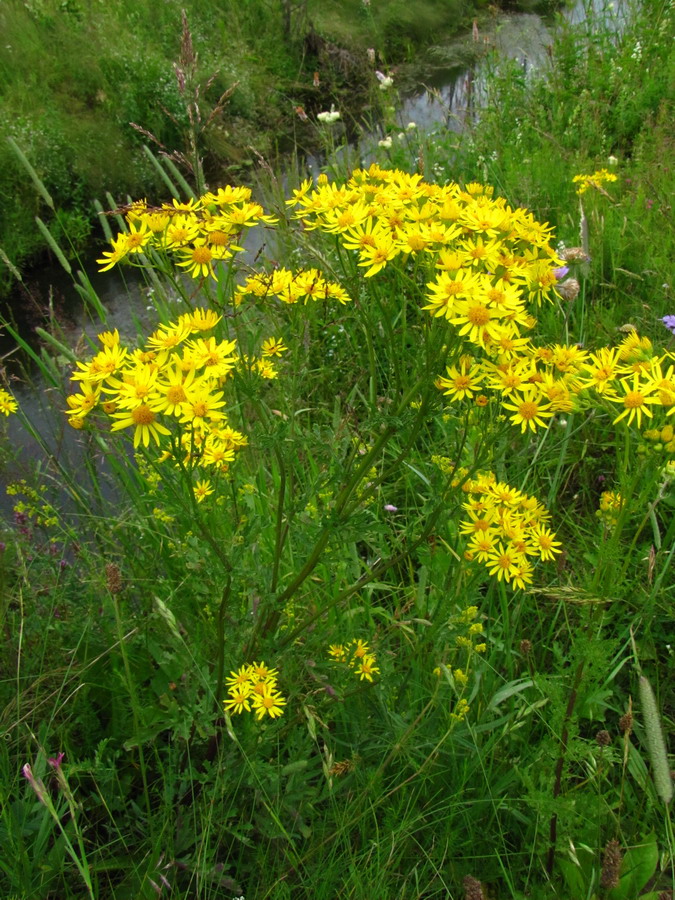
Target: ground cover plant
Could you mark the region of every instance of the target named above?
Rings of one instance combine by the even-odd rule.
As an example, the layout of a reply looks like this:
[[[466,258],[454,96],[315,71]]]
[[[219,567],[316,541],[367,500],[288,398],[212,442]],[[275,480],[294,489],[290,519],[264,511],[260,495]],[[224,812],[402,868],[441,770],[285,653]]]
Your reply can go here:
[[[173,201],[144,199],[116,208],[101,269],[135,266],[149,279],[151,308],[127,334],[110,325],[104,305],[79,283],[101,325],[73,351],[55,328],[39,351],[25,345],[82,453],[76,466],[66,466],[5,384],[0,412],[23,420],[47,451],[39,468],[7,486],[15,509],[0,556],[3,604],[0,880],[4,894],[20,897],[521,897],[665,899],[673,890],[672,782],[667,747],[672,724],[675,390],[672,310],[667,305],[666,235],[638,202],[648,184],[660,198],[670,174],[640,128],[626,143],[570,153],[559,193],[514,162],[517,152],[507,140],[488,161],[482,145],[494,119],[465,137],[406,133],[381,148],[381,164],[301,181],[285,193],[271,180],[263,204],[245,186],[175,187]],[[250,228],[266,229],[275,259],[245,263],[240,249]],[[444,148],[456,141],[458,180],[442,168]],[[537,210],[556,208],[556,232]],[[667,142],[666,116],[652,139]]]

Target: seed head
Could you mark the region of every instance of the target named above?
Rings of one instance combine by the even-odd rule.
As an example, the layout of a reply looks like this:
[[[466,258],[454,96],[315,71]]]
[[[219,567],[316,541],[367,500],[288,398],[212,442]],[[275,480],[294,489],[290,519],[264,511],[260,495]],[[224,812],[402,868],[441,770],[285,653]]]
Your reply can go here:
[[[652,776],[657,793],[665,805],[669,803],[673,795],[673,787],[664,738],[661,727],[660,717],[655,697],[649,681],[642,675],[639,680],[639,686],[647,747],[652,767]]]
[[[597,732],[595,736],[596,743],[601,747],[605,747],[611,745],[611,736],[608,731],[603,729]]]
[[[122,589],[122,577],[119,567],[114,563],[108,563],[105,568],[107,585],[110,594],[115,595],[119,594]]]
[[[520,641],[519,647],[522,654],[526,656],[530,654],[533,648],[532,642],[528,639],[524,639]]]
[[[619,842],[615,840],[610,840],[606,845],[603,856],[603,860],[600,884],[604,889],[610,889],[618,886],[622,857],[621,848]]]
[[[571,248],[567,248],[563,253],[562,256],[565,261],[572,262],[586,262],[590,261],[590,257],[582,247],[575,247]]]
[[[633,724],[633,716],[631,712],[628,712],[619,718],[619,728],[624,735],[628,735],[632,732]]]
[[[465,900],[486,900],[482,887],[481,882],[471,876],[466,876],[463,881],[463,885],[465,890]]]
[[[556,290],[561,297],[568,302],[574,302],[580,291],[580,282],[575,278],[568,278],[557,285]]]

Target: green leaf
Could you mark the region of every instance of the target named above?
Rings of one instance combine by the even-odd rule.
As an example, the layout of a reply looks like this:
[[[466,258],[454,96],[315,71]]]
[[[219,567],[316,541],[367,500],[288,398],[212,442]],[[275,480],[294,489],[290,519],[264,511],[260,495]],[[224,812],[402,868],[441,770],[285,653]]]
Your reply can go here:
[[[557,864],[563,875],[564,881],[571,896],[578,897],[586,896],[586,888],[584,876],[579,866],[568,859],[558,859]]]

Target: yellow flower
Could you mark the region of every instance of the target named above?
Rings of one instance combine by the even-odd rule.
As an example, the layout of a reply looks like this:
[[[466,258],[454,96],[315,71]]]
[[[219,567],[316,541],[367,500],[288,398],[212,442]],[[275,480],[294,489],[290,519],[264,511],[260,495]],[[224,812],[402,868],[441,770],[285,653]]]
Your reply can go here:
[[[582,195],[591,187],[602,191],[602,183],[617,182],[617,175],[609,172],[606,168],[594,171],[591,175],[577,175],[573,177],[573,183],[577,184],[578,186],[576,191],[578,195]]]
[[[368,269],[364,274],[365,277],[371,277],[385,267],[387,263],[395,257],[400,252],[400,248],[390,235],[382,232],[375,237],[373,245],[367,245],[363,247],[360,252],[360,258],[358,265],[364,267],[368,267]]]
[[[503,407],[508,410],[512,410],[514,414],[509,417],[514,424],[521,426],[521,430],[524,434],[528,429],[535,431],[537,426],[546,427],[544,419],[552,417],[551,404],[543,402],[541,398],[530,392],[528,394],[522,395],[514,393],[512,397],[512,403],[502,403]]]
[[[198,338],[187,343],[191,359],[195,366],[199,368],[204,367],[209,376],[219,378],[228,374],[233,370],[235,362],[234,353],[236,346],[236,340],[217,342],[215,336],[207,339]]]
[[[65,415],[83,418],[96,406],[100,395],[100,391],[99,387],[83,382],[82,387],[82,393],[71,395],[65,399],[69,408]]]
[[[185,340],[190,335],[190,329],[188,325],[182,322],[165,325],[161,325],[153,334],[148,337],[146,343],[150,348],[172,350]]]
[[[456,683],[461,687],[465,686],[468,682],[468,675],[460,668],[458,668],[453,671],[453,677]]]
[[[467,699],[462,698],[457,703],[454,711],[450,715],[453,720],[459,722],[463,721],[466,717],[470,709]]]
[[[262,660],[259,664],[255,661],[248,666],[251,680],[254,680],[272,683],[276,682],[276,678],[278,675],[278,670],[269,667]]]
[[[10,393],[0,388],[0,413],[6,416],[16,412],[18,408],[18,404],[17,403]]]
[[[357,666],[355,672],[359,676],[359,680],[364,680],[364,678],[372,682],[373,680],[372,675],[380,672],[379,668],[375,665],[375,657],[372,655],[365,655]]]
[[[148,404],[143,403],[130,410],[114,413],[112,417],[118,420],[112,426],[113,431],[133,426],[135,428],[133,444],[135,448],[140,444],[148,448],[151,439],[159,444],[161,435],[169,435],[171,431],[157,421],[157,417]]]
[[[496,575],[499,582],[503,579],[509,583],[518,572],[518,567],[522,559],[522,555],[517,552],[509,545],[505,546],[500,543],[497,548],[489,558],[488,562],[489,574]]]
[[[261,682],[262,691],[253,695],[253,710],[260,721],[266,714],[271,718],[280,717],[284,712],[283,708],[287,702],[283,696],[271,686]]]
[[[459,368],[447,366],[448,378],[438,377],[437,386],[442,390],[446,396],[450,396],[452,400],[462,400],[467,397],[472,398],[474,392],[478,390],[478,386],[485,376],[479,365],[471,366],[471,356],[468,360],[462,359]]]
[[[655,382],[640,383],[640,372],[635,372],[632,379],[622,379],[620,384],[624,391],[623,396],[608,392],[607,397],[611,402],[620,403],[624,406],[623,412],[613,420],[613,425],[626,418],[629,426],[636,418],[638,428],[642,427],[642,414],[651,418],[653,415],[649,405],[659,402],[658,398],[653,395],[656,388]]]
[[[179,421],[183,424],[190,424],[196,426],[206,425],[208,420],[221,420],[226,415],[220,410],[226,403],[222,400],[223,392],[212,394],[205,388],[200,388],[190,395],[181,407],[182,415]]]
[[[233,712],[239,714],[244,710],[250,711],[251,688],[250,684],[244,683],[230,690],[230,695],[229,699],[223,701],[224,708],[226,712]]]
[[[263,341],[261,348],[262,355],[265,357],[281,356],[288,348],[284,344],[282,339],[273,337]]]
[[[188,400],[192,390],[200,389],[204,386],[201,380],[195,381],[195,369],[184,372],[179,363],[175,363],[163,369],[156,382],[154,395],[149,403],[153,411],[179,416],[183,413],[182,407]]]
[[[218,280],[213,267],[213,260],[219,258],[213,249],[207,246],[203,238],[195,239],[191,248],[187,248],[182,251],[183,257],[182,261],[177,262],[179,266],[184,267],[193,278],[204,278],[211,277],[215,280]]]
[[[561,553],[561,544],[555,540],[556,535],[545,526],[541,525],[530,529],[530,539],[534,547],[539,554],[542,560],[552,560],[556,557],[553,555]]]
[[[249,684],[251,679],[251,667],[248,665],[242,665],[237,672],[231,671],[230,675],[226,680],[226,684],[232,687],[240,687],[243,685]]]
[[[118,328],[114,330],[110,332],[102,332],[97,335],[98,339],[104,347],[113,347],[119,343],[120,339]]]
[[[112,251],[103,251],[102,258],[96,260],[101,266],[98,272],[104,272],[111,269],[121,260],[127,255],[130,249],[127,239],[127,235],[120,233],[116,238],[112,240]]]
[[[185,323],[193,332],[211,330],[223,317],[217,314],[214,310],[198,308],[191,313],[181,316],[181,321]]]
[[[208,480],[198,480],[193,489],[194,494],[197,502],[201,502],[208,496],[214,493],[214,489]]]
[[[353,660],[362,659],[369,655],[369,650],[368,643],[360,639],[351,642],[356,645],[352,652]]]

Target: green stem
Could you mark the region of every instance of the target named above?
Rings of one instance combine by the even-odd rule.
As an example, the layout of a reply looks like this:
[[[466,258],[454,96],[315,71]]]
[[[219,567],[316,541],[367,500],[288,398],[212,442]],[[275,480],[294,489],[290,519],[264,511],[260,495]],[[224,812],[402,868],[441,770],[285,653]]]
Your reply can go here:
[[[218,649],[216,691],[216,702],[220,710],[220,704],[224,696],[225,656],[224,623],[226,610],[229,603],[231,591],[231,578],[228,573],[219,606],[217,620],[216,624]]]

